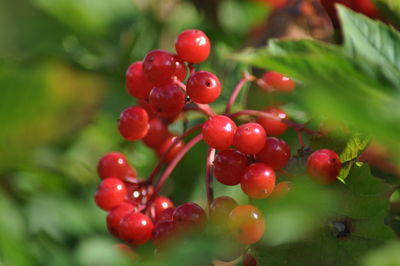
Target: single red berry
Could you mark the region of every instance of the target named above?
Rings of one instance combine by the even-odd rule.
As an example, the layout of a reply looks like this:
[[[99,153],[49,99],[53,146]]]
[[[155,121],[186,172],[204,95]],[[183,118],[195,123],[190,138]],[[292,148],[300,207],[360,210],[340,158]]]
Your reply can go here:
[[[244,257],[243,260],[243,266],[257,266],[257,262],[255,258],[255,257],[250,254],[247,253]]]
[[[115,178],[105,178],[100,184],[95,194],[95,200],[98,206],[102,209],[108,211],[124,201],[126,196],[126,188],[124,183],[122,180]]]
[[[280,198],[284,196],[289,193],[290,189],[291,191],[293,187],[293,185],[291,182],[287,181],[283,181],[279,183],[275,186],[273,193],[269,196],[272,198]]]
[[[185,95],[182,91],[181,88],[174,84],[169,84],[167,85],[154,87],[151,91],[149,97],[149,102],[153,107],[154,109],[159,115],[164,116],[174,115],[180,112],[183,108],[185,104]]]
[[[110,152],[102,157],[99,161],[97,167],[97,172],[101,179],[112,177],[118,178],[122,180],[127,177],[136,177],[137,175],[136,170],[130,166],[126,157],[122,153],[116,152]]]
[[[157,222],[166,221],[173,221],[173,214],[175,210],[175,207],[171,207],[166,209],[157,217]]]
[[[177,227],[180,231],[184,231],[191,230],[204,227],[207,218],[204,210],[200,206],[195,203],[189,202],[190,203],[185,203],[177,207],[176,208],[173,214],[173,221]]]
[[[252,244],[260,240],[264,233],[265,229],[265,221],[261,212],[255,207],[251,205],[240,205],[231,211],[229,216],[228,225],[231,231],[236,238],[240,243],[247,244]]]
[[[262,78],[265,83],[277,91],[282,92],[288,93],[293,91],[295,87],[295,84],[293,80],[288,77],[283,75],[283,74],[273,71],[267,71],[269,72],[265,72]]]
[[[156,153],[159,158],[160,158],[169,150],[168,154],[164,157],[163,162],[168,163],[173,160],[178,153],[182,148],[184,146],[184,142],[180,140],[173,144],[174,143],[177,136],[175,136],[171,135],[166,138],[161,145],[157,148]],[[171,145],[175,145],[173,146],[170,150]]]
[[[125,216],[122,220],[119,227],[119,234],[120,238],[129,243],[135,245],[140,245],[146,243],[149,239],[150,241],[154,227],[154,226],[150,218],[143,214],[138,212],[134,212]]]
[[[143,62],[139,61],[130,65],[126,73],[126,86],[128,93],[132,95],[134,97],[140,99],[147,99],[151,89],[153,88],[154,84],[144,75],[142,67],[142,63]]]
[[[176,226],[172,220],[168,221],[164,220],[157,223],[154,229],[152,236],[152,240],[155,246],[159,248],[165,246],[168,242],[172,240],[173,236],[177,233]]]
[[[323,184],[327,184],[332,183],[336,181],[338,176],[341,169],[341,162],[339,157],[334,151],[327,149],[322,149],[314,152],[308,157],[307,164],[307,170],[311,178],[318,182]]]
[[[188,72],[187,69],[186,64],[182,61],[181,60],[177,55],[174,55],[174,57],[176,65],[175,75],[178,80],[183,81],[185,80]]]
[[[178,55],[181,59],[190,63],[194,63],[194,64],[202,62],[207,59],[210,53],[210,42],[208,38],[202,31],[198,30],[186,30],[179,34],[175,42],[175,48]]]
[[[269,196],[273,191],[275,186],[276,178],[274,170],[270,167],[262,163],[254,163],[247,167],[244,174],[240,184],[243,191],[245,193],[252,198],[265,198]]]
[[[277,107],[268,107],[262,110],[262,111],[272,115],[277,118],[277,119],[261,116],[257,118],[257,123],[259,123],[264,128],[268,135],[273,136],[278,136],[284,133],[286,130],[288,126],[282,121],[280,121],[288,118],[288,117],[286,113],[281,109]]]
[[[135,211],[136,211],[136,207],[129,203],[123,202],[113,208],[108,214],[106,218],[106,221],[109,232],[113,234],[114,236],[119,237],[118,233],[121,220],[127,215]]]
[[[120,115],[118,127],[120,134],[126,139],[131,141],[140,139],[144,137],[147,133],[149,126],[148,121],[149,123],[149,118],[147,112],[141,107],[136,106],[132,106],[124,110]]]
[[[224,150],[228,148],[232,145],[234,136],[236,132],[237,127],[233,121],[229,117],[222,115],[217,115],[212,117],[203,124],[202,130],[203,138],[206,143],[212,148],[220,150]]]
[[[176,63],[174,55],[166,51],[162,50],[151,50],[145,57],[143,61],[143,71],[147,78],[153,82],[157,84],[166,84],[170,83],[172,79],[175,74],[176,68]]]
[[[237,150],[232,149],[228,149],[219,152],[216,156],[214,162],[214,175],[217,180],[224,185],[228,185],[233,186],[239,184],[243,175],[244,171],[248,165],[248,161],[246,156],[242,153]]]
[[[233,140],[233,144],[237,149],[243,153],[248,154],[255,154],[259,152],[264,146],[266,141],[267,136],[263,127],[259,123],[250,122],[239,126],[237,130]]]
[[[263,148],[260,152],[256,154],[256,160],[264,163],[271,167],[276,171],[282,169],[288,162],[290,158],[290,154],[291,154],[289,145],[283,140],[273,137],[268,137],[265,144]]]
[[[210,205],[210,220],[217,224],[217,225],[221,225],[226,226],[226,224],[228,217],[230,213],[234,208],[238,206],[238,203],[232,198],[228,196],[222,196],[214,199]]]
[[[158,196],[154,201],[152,206],[154,210],[155,218],[157,221],[158,219],[164,211],[170,208],[174,207],[174,206],[170,199],[164,196]]]
[[[162,144],[165,139],[169,134],[169,132],[167,126],[158,118],[154,118],[150,120],[149,124],[149,128],[147,133],[143,139],[144,144],[149,147],[152,148],[156,148]]]
[[[199,71],[192,74],[188,80],[187,85],[187,93],[191,100],[197,103],[202,104],[208,104],[214,102],[219,96],[221,92],[221,85],[218,77],[211,73],[206,71]]]

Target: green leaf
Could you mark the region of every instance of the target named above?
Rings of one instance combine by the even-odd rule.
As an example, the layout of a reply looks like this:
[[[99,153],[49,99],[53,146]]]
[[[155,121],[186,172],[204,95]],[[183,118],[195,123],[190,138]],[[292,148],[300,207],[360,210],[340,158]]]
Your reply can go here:
[[[398,25],[400,25],[400,2],[396,0],[373,0],[373,1],[384,16],[388,17],[390,20]]]

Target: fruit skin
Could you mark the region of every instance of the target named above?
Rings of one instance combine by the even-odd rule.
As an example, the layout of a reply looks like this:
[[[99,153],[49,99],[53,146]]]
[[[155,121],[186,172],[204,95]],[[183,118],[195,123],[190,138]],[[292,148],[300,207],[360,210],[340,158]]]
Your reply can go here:
[[[263,235],[265,231],[265,221],[261,212],[255,207],[251,205],[239,205],[231,211],[229,215],[228,224],[230,230],[234,236],[240,243],[245,244],[252,244],[260,240]]]
[[[154,84],[144,75],[142,67],[143,63],[141,61],[137,61],[137,62],[132,63],[127,70],[126,75],[126,87],[129,94],[136,98],[141,99],[147,99],[151,89],[153,88]]]
[[[152,234],[152,240],[154,245],[158,248],[166,247],[169,241],[171,241],[174,235],[177,233],[176,226],[173,222],[174,221],[162,220],[164,221],[157,222],[157,223]]]
[[[188,202],[181,205],[176,208],[173,214],[173,222],[177,227],[179,231],[183,232],[203,228],[206,222],[207,217],[205,211],[197,204],[192,202]]]
[[[217,115],[212,117],[203,124],[202,130],[203,138],[206,143],[212,148],[220,150],[224,150],[228,148],[232,145],[234,136],[236,132],[237,128],[236,124],[229,117],[222,115]]]
[[[230,213],[234,208],[238,206],[238,203],[232,198],[228,196],[222,196],[215,198],[210,205],[210,220],[215,224],[218,226],[226,226],[226,223]]]
[[[267,135],[263,127],[257,123],[251,122],[242,125],[238,127],[233,140],[233,144],[237,149],[243,153],[248,154],[255,154],[259,152],[263,148],[265,144]]]
[[[138,140],[144,137],[147,133],[149,126],[148,121],[149,123],[149,118],[147,112],[141,107],[136,106],[132,106],[127,108],[121,113],[119,122],[118,127],[120,134],[126,139],[131,141]]]
[[[178,114],[183,108],[185,104],[185,95],[182,91],[181,88],[174,84],[167,84],[169,85],[158,86],[153,88],[150,93],[149,98],[149,102],[154,109],[158,115],[164,116],[168,116]]]
[[[248,166],[245,170],[243,177],[240,184],[243,191],[245,193],[250,197],[259,199],[268,197],[273,191],[275,187],[276,178],[275,173],[273,169],[267,165],[262,163],[253,163],[252,165]]]
[[[292,182],[286,181],[282,181],[276,185],[274,190],[270,197],[275,199],[280,198],[284,196],[290,192],[293,188],[293,186]]]
[[[155,219],[158,220],[158,217],[166,210],[170,208],[174,207],[174,205],[169,198],[163,196],[159,196],[154,200],[153,207],[155,215]]]
[[[157,223],[163,221],[173,221],[173,214],[176,208],[175,207],[171,207],[166,209],[157,217]]]
[[[156,149],[156,153],[159,158],[161,158],[163,155],[169,148],[173,143],[177,137],[177,136],[170,135],[165,139],[164,140],[162,144]],[[172,161],[177,154],[182,148],[184,146],[184,142],[180,140],[175,144],[175,145],[169,152],[163,160],[164,163],[168,163]]]
[[[284,141],[280,139],[273,137],[268,137],[265,144],[263,148],[260,152],[256,154],[256,160],[264,163],[271,167],[276,171],[282,169],[288,162],[290,158],[291,153],[289,145]]]
[[[122,220],[120,224],[119,230],[119,234],[120,238],[129,243],[135,245],[140,245],[145,243],[151,239],[152,233],[154,229],[154,226],[150,218],[143,214],[138,212],[134,212],[125,216]]]
[[[341,162],[339,157],[334,151],[327,149],[321,149],[314,152],[308,157],[307,162],[307,171],[311,178],[319,183],[324,184],[329,184],[335,182],[340,171],[341,167]]]
[[[217,180],[221,183],[225,185],[233,186],[239,184],[242,178],[244,171],[248,165],[248,161],[246,156],[242,153],[237,150],[233,149],[228,149],[219,152],[216,156],[214,162],[214,175]]]
[[[199,71],[192,74],[188,80],[186,90],[187,88],[187,93],[191,100],[197,103],[202,104],[208,104],[214,102],[219,96],[221,92],[221,85],[218,77],[211,73],[207,71]]]
[[[142,140],[145,145],[151,148],[156,148],[160,146],[162,144],[166,137],[170,134],[167,127],[162,121],[162,120],[158,118],[154,118],[150,120],[149,124],[149,128],[147,133]]]
[[[129,203],[123,202],[122,203],[114,207],[108,214],[106,218],[106,221],[109,232],[113,234],[114,236],[119,237],[118,233],[121,220],[127,215],[135,211],[136,211],[136,207]]]
[[[143,71],[147,78],[157,85],[161,85],[170,83],[176,71],[176,61],[174,55],[166,51],[159,49],[155,50],[151,50],[145,57],[143,61]]]
[[[210,53],[210,42],[207,36],[202,31],[194,29],[186,30],[179,34],[175,41],[175,48],[179,58],[183,60],[193,64],[200,63],[207,59]]]
[[[273,71],[267,71],[269,72],[265,72],[262,78],[266,84],[270,86],[275,89],[275,90],[280,92],[289,93],[293,91],[295,87],[295,84],[293,80],[288,77],[287,77],[280,73]]]
[[[105,178],[100,184],[95,194],[95,200],[97,205],[102,209],[108,211],[124,201],[126,196],[126,187],[123,181],[119,179],[115,178]]]
[[[99,161],[97,167],[97,172],[101,179],[112,177],[118,178],[122,180],[126,177],[136,177],[137,175],[136,170],[130,166],[126,157],[122,153],[116,152],[110,152],[102,157]]]
[[[284,133],[288,127],[285,123],[279,120],[273,119],[274,118],[262,117],[261,116],[257,118],[256,122],[260,124],[265,130],[269,136],[278,136]],[[278,118],[283,119],[287,119],[288,117],[286,112],[281,109],[277,107],[268,107],[262,110],[263,111],[270,114],[275,116]]]

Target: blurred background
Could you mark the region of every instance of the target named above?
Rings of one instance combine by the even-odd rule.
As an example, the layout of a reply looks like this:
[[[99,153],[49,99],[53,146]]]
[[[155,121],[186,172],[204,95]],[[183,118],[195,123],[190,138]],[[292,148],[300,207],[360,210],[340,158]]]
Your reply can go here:
[[[117,118],[123,109],[135,103],[125,90],[125,71],[132,62],[142,59],[149,50],[157,48],[173,51],[175,37],[184,29],[197,28],[203,30],[210,38],[212,45],[212,56],[199,68],[216,73],[222,82],[224,92],[215,106],[217,110],[228,97],[245,66],[228,58],[230,54],[245,47],[264,45],[270,37],[293,38],[314,38],[331,42],[333,29],[325,14],[320,10],[297,4],[280,10],[272,11],[271,1],[229,0],[30,0],[1,0],[0,5],[0,265],[126,265],[131,261],[114,246],[119,242],[108,233],[105,223],[106,214],[95,206],[93,196],[99,181],[96,171],[97,160],[106,153],[114,150],[124,152],[141,177],[147,177],[157,160],[156,156],[140,142],[125,142],[117,131]],[[272,234],[267,242],[270,247],[301,240],[307,232],[312,231],[319,214],[325,214],[326,205],[335,208],[334,197],[322,190],[318,204],[306,196],[314,191],[313,185],[305,182],[303,194],[297,195],[290,206],[272,216],[272,223],[293,229],[283,235]],[[205,199],[203,179],[205,165],[198,160],[205,160],[206,147],[202,144],[195,148],[176,169],[164,192],[171,197],[176,205],[192,200],[204,205]],[[266,105],[267,96],[256,90],[245,96],[248,105],[259,107]],[[224,188],[217,185],[216,196],[226,194],[235,195],[238,200],[245,200],[237,188]],[[295,104],[287,107],[298,121],[308,120]],[[293,132],[284,136],[295,151],[297,143]],[[177,122],[170,127],[178,133],[183,128]],[[295,224],[281,221],[301,221]],[[164,265],[193,265],[172,263]]]

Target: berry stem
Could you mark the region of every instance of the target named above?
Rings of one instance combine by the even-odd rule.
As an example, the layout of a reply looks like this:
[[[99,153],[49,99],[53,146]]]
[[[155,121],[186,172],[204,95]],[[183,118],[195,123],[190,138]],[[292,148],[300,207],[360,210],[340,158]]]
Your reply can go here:
[[[208,206],[210,206],[212,202],[214,197],[213,194],[212,176],[213,170],[213,164],[215,157],[215,149],[211,148],[208,148],[206,163],[206,179],[205,181]]]
[[[227,103],[224,114],[226,115],[230,113],[232,105],[233,105],[241,90],[247,81],[251,81],[255,80],[255,77],[244,71],[243,76],[237,84],[232,93]]]
[[[148,202],[147,206],[150,206],[152,202],[158,194],[158,193],[176,166],[190,149],[195,145],[202,140],[202,134],[199,134],[188,142],[187,144],[182,147],[182,148],[174,158],[169,164],[160,178],[155,187],[152,195]]]
[[[186,92],[186,85],[179,80],[180,79],[175,78],[173,82],[173,83],[177,85],[185,92]]]
[[[159,172],[164,162],[164,160],[172,149],[175,147],[178,142],[187,136],[198,130],[202,128],[203,124],[198,124],[185,131],[184,133],[174,139],[174,140],[170,146],[163,154],[160,158],[157,164],[154,168],[150,175],[144,182],[148,184],[154,183],[153,182],[155,178]]]
[[[190,63],[189,62],[188,67],[191,75],[192,74],[195,72],[196,72],[196,70],[194,64]]]
[[[300,148],[300,149],[304,148],[304,143],[302,133],[300,129],[298,128],[294,128],[294,131],[295,129],[297,135]]]

